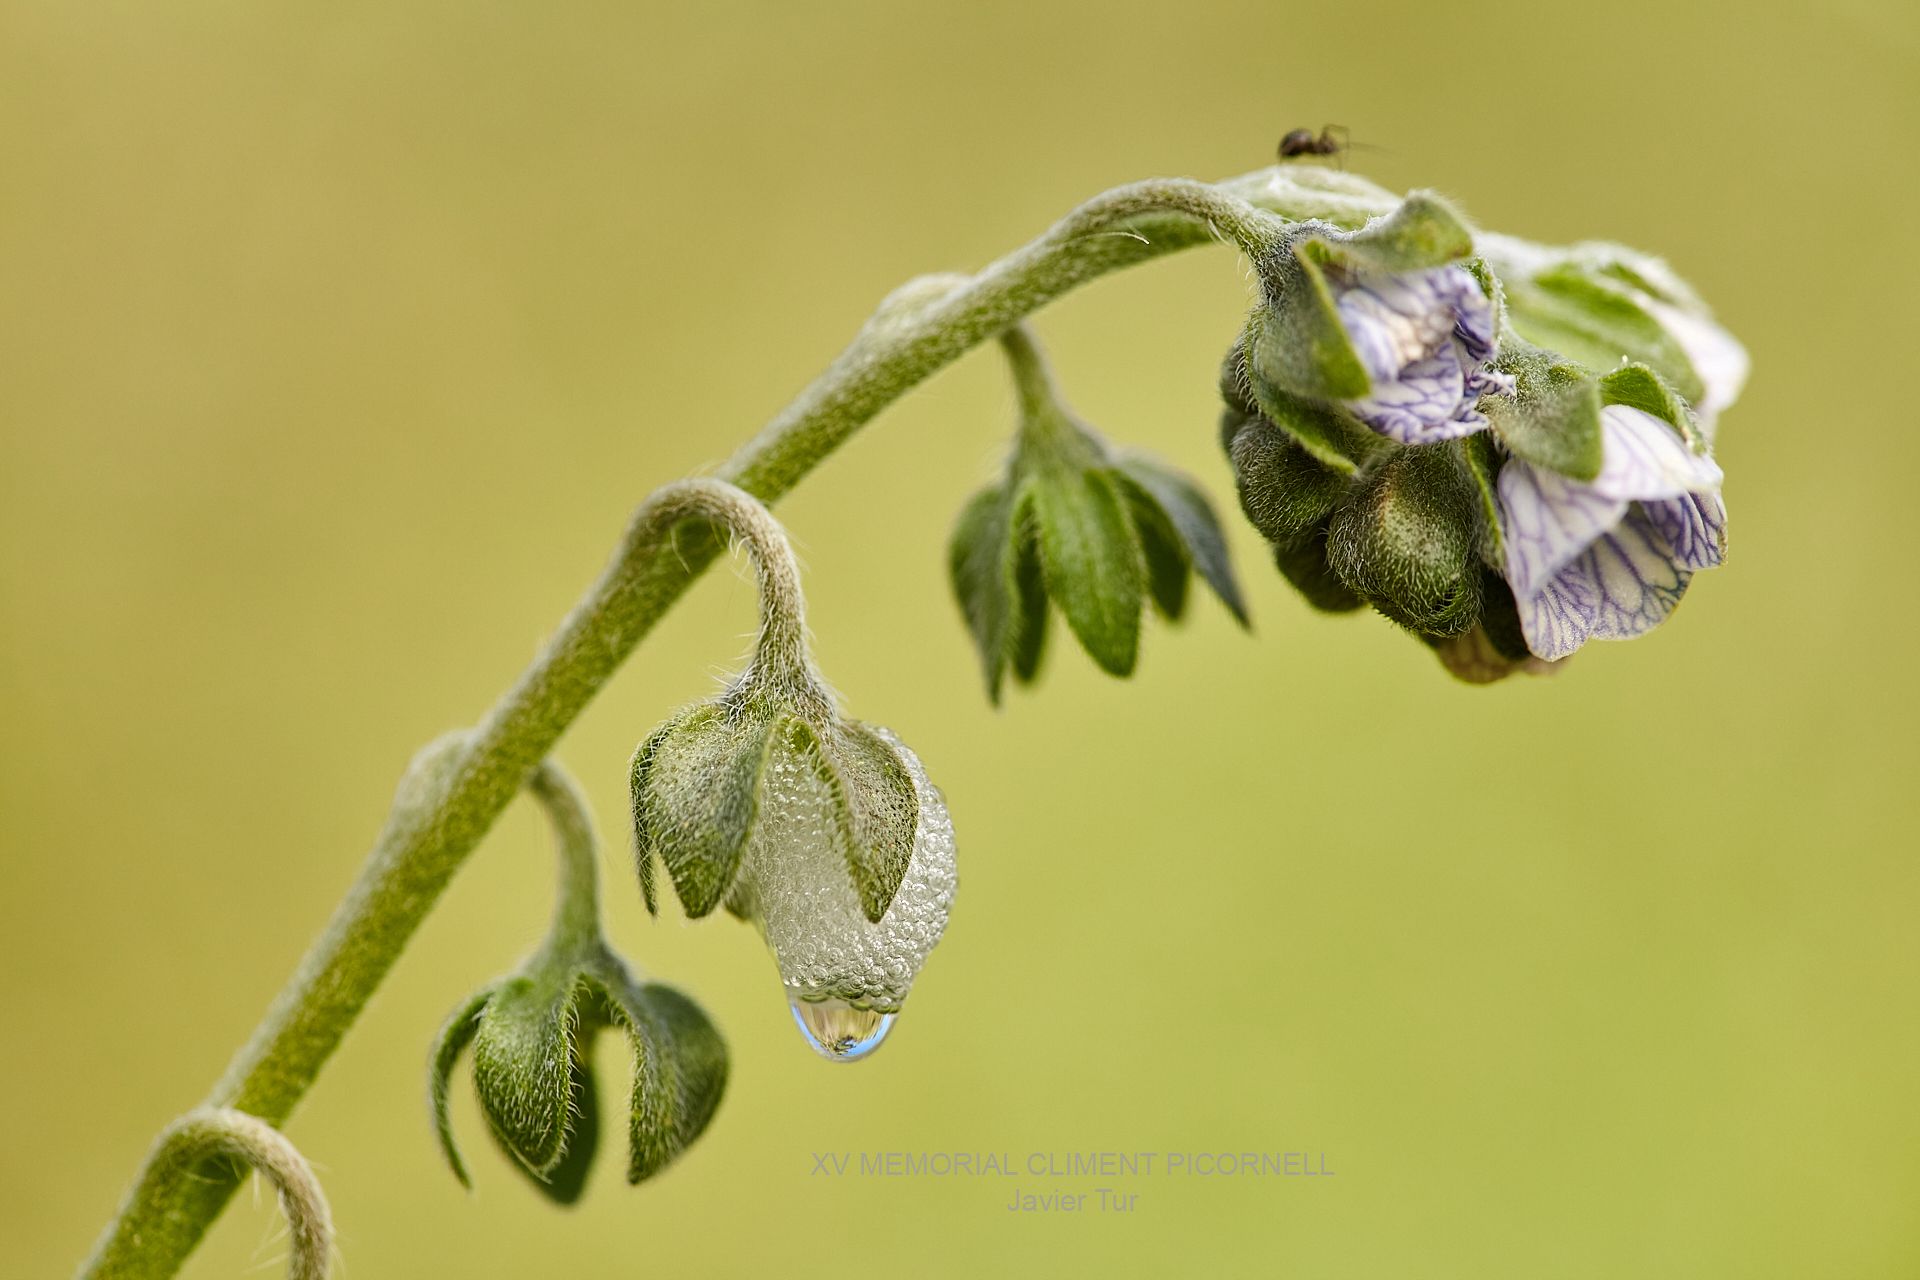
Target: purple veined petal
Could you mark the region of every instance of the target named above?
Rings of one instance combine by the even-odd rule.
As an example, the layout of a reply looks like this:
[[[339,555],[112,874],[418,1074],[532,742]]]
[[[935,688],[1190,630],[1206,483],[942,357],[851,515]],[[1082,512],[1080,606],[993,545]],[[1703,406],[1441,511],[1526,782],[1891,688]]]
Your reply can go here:
[[[1395,276],[1349,277],[1337,287],[1336,309],[1356,351],[1376,381],[1392,381],[1408,365],[1432,355],[1454,328],[1454,312],[1427,272]]]
[[[1678,498],[1643,502],[1641,509],[1672,551],[1674,563],[1681,569],[1696,571],[1719,566],[1724,559],[1726,540],[1726,508],[1719,492],[1686,494]]]
[[[1712,459],[1695,454],[1668,424],[1641,409],[1615,404],[1602,409],[1603,466],[1591,485],[1596,492],[1618,500],[1647,500],[1677,497],[1688,492],[1717,489],[1724,478],[1720,467]]]
[[[1471,399],[1465,393],[1465,376],[1449,344],[1437,355],[1410,363],[1391,381],[1377,381],[1369,395],[1346,403],[1356,415],[1383,435],[1405,444],[1431,443],[1469,433],[1478,426],[1457,424],[1453,421],[1463,409],[1470,409]]]
[[[1605,497],[1588,486],[1514,458],[1501,469],[1497,483],[1507,577],[1517,597],[1522,599],[1539,593],[1570,563],[1622,520],[1630,503]]]
[[[1455,345],[1458,356],[1466,373],[1466,394],[1475,400],[1484,395],[1492,394],[1512,396],[1518,387],[1514,376],[1494,371],[1475,361],[1467,347],[1456,337]]]
[[[1477,364],[1492,358],[1496,345],[1495,324],[1492,304],[1473,275],[1458,267],[1448,267],[1437,270],[1437,288],[1447,300],[1454,314],[1454,333],[1465,349],[1468,364]]]
[[[1596,639],[1631,639],[1650,631],[1669,615],[1682,598],[1692,575],[1677,564],[1674,550],[1641,508],[1634,508],[1613,532],[1599,540],[1568,572],[1586,572],[1597,588],[1597,607],[1591,634]]]
[[[1556,573],[1537,594],[1516,597],[1524,636],[1532,653],[1549,661],[1568,657],[1589,639],[1622,640],[1644,635],[1669,616],[1683,595],[1692,575],[1675,565],[1673,553],[1658,530],[1636,509],[1584,553]]]
[[[1598,587],[1592,576],[1576,565],[1568,567],[1544,584],[1540,592],[1516,598],[1524,638],[1530,651],[1537,657],[1547,661],[1556,661],[1572,655],[1591,637],[1598,610]]]

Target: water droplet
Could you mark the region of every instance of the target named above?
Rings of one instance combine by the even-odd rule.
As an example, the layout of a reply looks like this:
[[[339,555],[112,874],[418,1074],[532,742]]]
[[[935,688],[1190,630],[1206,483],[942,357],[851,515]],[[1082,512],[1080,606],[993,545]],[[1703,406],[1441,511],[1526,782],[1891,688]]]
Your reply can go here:
[[[811,1048],[830,1061],[843,1062],[857,1061],[873,1052],[886,1037],[896,1018],[896,1014],[856,1008],[841,1000],[808,1001],[793,995],[790,1004],[796,1024]]]

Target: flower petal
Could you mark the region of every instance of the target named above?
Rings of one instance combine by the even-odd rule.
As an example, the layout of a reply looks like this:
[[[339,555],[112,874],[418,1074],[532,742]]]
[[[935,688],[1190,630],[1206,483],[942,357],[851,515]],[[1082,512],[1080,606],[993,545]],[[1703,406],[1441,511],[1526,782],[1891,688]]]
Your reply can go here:
[[[1488,421],[1470,408],[1473,398],[1467,395],[1465,376],[1452,343],[1445,345],[1435,355],[1406,365],[1392,381],[1376,380],[1370,396],[1346,402],[1354,414],[1383,435],[1402,444],[1425,444],[1458,438],[1484,428]]]
[[[1692,365],[1705,389],[1700,403],[1693,406],[1704,430],[1709,432],[1718,413],[1733,404],[1740,396],[1750,371],[1750,359],[1744,347],[1727,331],[1715,322],[1695,312],[1643,295],[1639,302],[1668,331]]]
[[[1670,614],[1684,593],[1691,575],[1675,563],[1674,551],[1644,512],[1636,508],[1611,532],[1553,577],[1537,594],[1517,600],[1528,647],[1539,657],[1554,661],[1572,654],[1588,639],[1630,639],[1649,632]]]
[[[1692,571],[1716,567],[1723,562],[1726,542],[1726,509],[1719,493],[1694,493],[1677,498],[1642,503],[1642,511],[1673,551],[1674,562],[1681,568]]]
[[[1587,485],[1514,458],[1501,469],[1497,482],[1508,581],[1524,606],[1527,599],[1543,591],[1559,573],[1620,521],[1630,505],[1627,501],[1603,496]]]
[[[1617,403],[1602,408],[1601,415],[1604,454],[1602,468],[1590,487],[1597,493],[1620,501],[1675,498],[1689,492],[1717,489],[1724,478],[1720,467],[1710,458],[1695,454],[1669,425],[1646,411]]]
[[[1408,365],[1430,356],[1455,327],[1455,310],[1440,281],[1448,269],[1393,276],[1350,277],[1338,294],[1336,307],[1354,348],[1376,382],[1393,382]],[[1462,278],[1478,292],[1471,278],[1461,272]]]

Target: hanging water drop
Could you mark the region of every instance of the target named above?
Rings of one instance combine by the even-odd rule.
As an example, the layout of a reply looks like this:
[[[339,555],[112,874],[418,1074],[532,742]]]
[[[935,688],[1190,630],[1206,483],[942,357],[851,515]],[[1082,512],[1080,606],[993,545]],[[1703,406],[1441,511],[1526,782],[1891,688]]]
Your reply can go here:
[[[796,1024],[809,1045],[823,1057],[836,1062],[856,1061],[872,1053],[885,1038],[896,1019],[897,1014],[857,1008],[839,999],[808,1001],[797,995],[790,997],[790,1005]]]

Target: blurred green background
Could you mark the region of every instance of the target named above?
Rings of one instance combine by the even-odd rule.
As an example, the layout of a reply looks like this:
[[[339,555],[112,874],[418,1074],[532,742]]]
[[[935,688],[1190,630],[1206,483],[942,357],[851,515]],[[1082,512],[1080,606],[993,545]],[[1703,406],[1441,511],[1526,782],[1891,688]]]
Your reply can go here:
[[[1752,349],[1755,377],[1721,430],[1734,548],[1672,623],[1636,645],[1593,646],[1559,679],[1467,689],[1380,618],[1318,618],[1288,594],[1237,517],[1231,534],[1257,617],[1250,637],[1205,599],[1185,627],[1154,629],[1130,684],[1057,647],[1041,689],[990,711],[943,578],[949,520],[1001,451],[1011,398],[992,354],[973,356],[890,411],[781,508],[806,557],[819,658],[857,713],[897,728],[946,789],[961,838],[962,891],[951,929],[886,1050],[853,1069],[815,1061],[790,1027],[770,961],[746,927],[645,920],[626,865],[624,767],[634,742],[742,654],[754,607],[739,565],[705,579],[565,739],[604,829],[612,931],[625,951],[708,1006],[736,1052],[731,1093],[707,1138],[663,1179],[634,1191],[606,1161],[578,1211],[546,1208],[490,1149],[464,1083],[456,1116],[479,1179],[471,1197],[440,1166],[423,1112],[425,1046],[450,1006],[533,944],[547,915],[551,860],[535,814],[518,804],[463,872],[289,1128],[331,1190],[349,1275],[841,1274],[874,1264],[925,1275],[1246,1271],[1365,1276],[1901,1276],[1920,1269],[1914,476],[1920,10],[1898,0],[1709,6],[1179,4],[79,4],[6,0],[0,7],[0,937],[8,978],[0,1069],[0,1271],[60,1276],[86,1252],[158,1126],[201,1097],[349,883],[412,749],[483,711],[598,569],[631,507],[654,485],[720,461],[828,361],[881,295],[914,272],[979,266],[1103,187],[1152,174],[1223,176],[1262,165],[1285,128],[1336,121],[1375,146],[1355,166],[1392,186],[1438,186],[1487,226],[1551,241],[1603,235],[1669,255]],[[1232,502],[1213,438],[1215,367],[1246,300],[1243,268],[1218,249],[1177,256],[1076,293],[1040,320],[1072,400],[1109,433],[1177,459]],[[1004,1181],[812,1178],[813,1151],[1322,1151],[1334,1178],[1152,1180],[1131,1216],[1016,1217]],[[264,1197],[236,1201],[187,1272],[201,1278],[278,1271],[277,1214]]]

